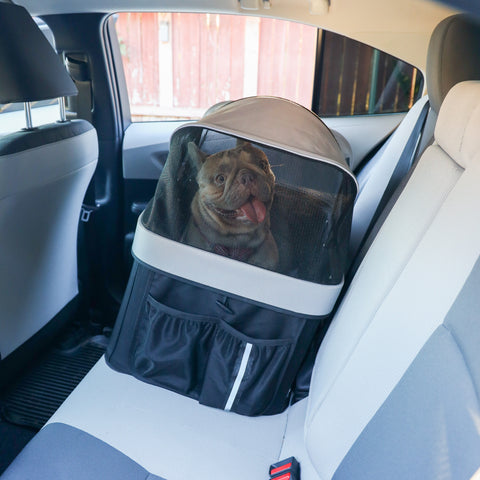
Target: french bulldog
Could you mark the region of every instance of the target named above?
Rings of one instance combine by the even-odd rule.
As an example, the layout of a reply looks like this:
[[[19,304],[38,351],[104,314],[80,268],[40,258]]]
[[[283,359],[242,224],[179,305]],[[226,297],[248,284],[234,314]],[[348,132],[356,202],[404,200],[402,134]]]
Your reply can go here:
[[[187,226],[184,243],[268,269],[275,269],[278,264],[278,248],[270,230],[270,211],[274,195],[275,178],[266,155],[259,149],[239,139],[235,148],[208,155],[201,151],[193,141],[188,144],[188,153],[197,173],[196,177],[198,189],[191,203],[191,217]]]

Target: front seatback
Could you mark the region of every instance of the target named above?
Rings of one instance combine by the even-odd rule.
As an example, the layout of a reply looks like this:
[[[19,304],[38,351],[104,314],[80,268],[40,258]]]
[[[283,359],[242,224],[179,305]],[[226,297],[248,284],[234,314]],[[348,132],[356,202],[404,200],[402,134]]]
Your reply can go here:
[[[98,145],[96,132],[88,122],[79,120],[58,122],[9,134],[0,138],[0,359],[4,359],[55,317],[78,294],[76,248],[79,216],[83,198],[97,163]],[[2,82],[0,86],[0,102],[28,102],[77,93],[76,89],[56,54],[25,9],[16,5],[0,3],[1,42],[0,61],[2,68]]]
[[[465,82],[453,87],[442,105],[435,131],[435,143],[426,150],[405,189],[389,215],[362,263],[333,321],[317,357],[312,380],[306,426],[306,444],[309,455],[321,479],[398,478],[470,478],[480,466],[480,430],[478,426],[480,380],[479,357],[480,325],[478,321],[480,274],[480,224],[477,219],[480,202],[480,82]]]
[[[77,275],[77,233],[81,204],[96,164],[98,151],[96,132],[88,122],[76,121],[62,124],[44,126],[30,133],[8,135],[0,140],[0,234],[1,238],[0,259],[0,351],[2,360],[40,329],[78,294]]]

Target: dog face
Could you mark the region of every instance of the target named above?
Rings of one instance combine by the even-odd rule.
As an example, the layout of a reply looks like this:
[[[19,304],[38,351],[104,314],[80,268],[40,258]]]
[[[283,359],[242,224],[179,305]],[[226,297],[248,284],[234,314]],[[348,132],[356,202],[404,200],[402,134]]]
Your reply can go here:
[[[273,198],[275,178],[265,154],[260,150],[245,142],[239,142],[235,148],[219,152],[212,155],[207,155],[198,148],[195,143],[190,142],[188,146],[188,152],[198,171],[197,178],[199,189],[194,201],[196,205],[192,205],[192,212],[200,230],[211,229],[221,235],[235,235],[264,230],[269,228],[269,213]]]

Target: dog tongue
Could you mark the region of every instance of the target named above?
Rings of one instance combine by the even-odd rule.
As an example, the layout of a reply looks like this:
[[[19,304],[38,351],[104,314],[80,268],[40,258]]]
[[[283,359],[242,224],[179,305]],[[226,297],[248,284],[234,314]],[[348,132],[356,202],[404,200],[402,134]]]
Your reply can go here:
[[[257,199],[258,198],[254,198],[244,204],[240,209],[245,215],[252,223],[260,223],[264,221],[266,214],[266,208],[263,202]]]

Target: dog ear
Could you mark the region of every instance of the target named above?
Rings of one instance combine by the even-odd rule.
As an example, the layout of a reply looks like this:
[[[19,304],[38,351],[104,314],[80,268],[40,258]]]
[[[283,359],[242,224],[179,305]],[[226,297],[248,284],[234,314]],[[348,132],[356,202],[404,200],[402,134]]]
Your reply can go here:
[[[187,149],[191,164],[195,171],[198,173],[208,155],[201,151],[197,145],[193,142],[189,142]]]
[[[251,143],[243,139],[239,138],[237,138],[236,147],[251,147]]]

